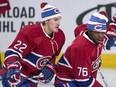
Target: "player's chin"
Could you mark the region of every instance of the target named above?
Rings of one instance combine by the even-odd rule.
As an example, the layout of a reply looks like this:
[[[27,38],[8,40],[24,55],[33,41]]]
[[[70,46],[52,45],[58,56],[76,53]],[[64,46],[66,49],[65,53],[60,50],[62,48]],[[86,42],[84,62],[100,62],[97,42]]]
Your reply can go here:
[[[58,32],[58,28],[57,27],[54,31],[54,32]]]
[[[98,44],[102,44],[103,42],[100,40],[97,41]]]

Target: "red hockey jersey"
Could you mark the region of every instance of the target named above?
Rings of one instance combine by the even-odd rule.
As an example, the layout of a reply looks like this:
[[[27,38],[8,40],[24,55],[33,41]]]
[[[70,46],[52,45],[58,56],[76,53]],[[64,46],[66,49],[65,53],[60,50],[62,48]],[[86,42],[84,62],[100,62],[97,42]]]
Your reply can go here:
[[[10,5],[8,0],[0,0],[0,13],[4,14],[7,10],[10,10]]]
[[[41,24],[37,24],[33,25],[30,25],[26,26],[20,31],[15,39],[8,49],[7,49],[5,57],[5,62],[3,63],[7,64],[5,63],[15,61],[20,61],[21,65],[23,66],[21,70],[21,74],[24,76],[30,76],[39,75],[41,69],[46,65],[47,61],[48,61],[55,58],[60,53],[61,49],[63,46],[65,41],[65,37],[64,34],[61,29],[56,33],[54,33],[52,38],[45,33],[44,29],[43,29]],[[38,82],[37,80],[34,82]]]
[[[96,76],[94,74],[98,68],[99,67],[100,57],[102,52],[102,48],[104,47],[105,42],[107,38],[105,36],[103,42],[104,43],[97,45],[90,39],[89,38],[85,33],[87,31],[86,26],[87,25],[82,25],[77,28],[79,28],[81,29],[75,30],[76,35],[75,33],[76,37],[77,36],[75,40],[72,43],[67,49],[66,51],[59,61],[59,63],[56,70],[57,72],[56,81],[55,79],[55,84],[60,84],[64,83],[68,81],[75,81],[80,82],[78,81],[84,82],[85,80],[85,82],[89,80],[91,78],[89,77],[94,77],[96,80]]]

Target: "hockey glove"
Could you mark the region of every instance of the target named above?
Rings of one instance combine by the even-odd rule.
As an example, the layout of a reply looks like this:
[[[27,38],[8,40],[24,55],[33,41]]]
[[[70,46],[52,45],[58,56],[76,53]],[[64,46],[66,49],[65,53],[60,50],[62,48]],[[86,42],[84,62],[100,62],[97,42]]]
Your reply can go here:
[[[46,65],[41,71],[44,77],[44,79],[43,81],[41,77],[40,81],[43,83],[49,83],[52,79],[54,76],[55,71],[54,68],[56,65],[51,62],[48,62],[50,63]]]
[[[13,85],[16,85],[21,82],[20,77],[21,79],[20,72],[21,68],[21,64],[17,61],[14,62],[6,64],[6,67],[8,71],[6,77],[7,78],[9,79],[9,83]]]
[[[116,40],[116,14],[115,14],[112,19],[108,28],[107,29],[106,35],[108,36],[108,40],[106,44],[106,49],[109,50],[111,50],[109,49],[113,46],[116,46],[115,42]]]
[[[106,49],[109,50],[110,50],[110,49],[114,44],[116,40],[116,38],[112,37],[113,36],[108,36],[108,40],[106,44]]]

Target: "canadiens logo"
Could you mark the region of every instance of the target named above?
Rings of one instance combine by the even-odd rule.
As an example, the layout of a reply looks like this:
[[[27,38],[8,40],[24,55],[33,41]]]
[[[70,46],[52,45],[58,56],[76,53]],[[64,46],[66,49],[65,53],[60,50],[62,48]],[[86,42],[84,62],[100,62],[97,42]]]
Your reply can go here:
[[[101,60],[98,60],[98,62],[97,60],[93,66],[93,69],[99,68],[101,64]]]
[[[102,30],[102,25],[98,24],[100,25],[97,25],[93,28],[96,30]]]
[[[57,8],[53,10],[55,11],[53,12],[57,13],[61,13],[60,12]]]
[[[46,65],[50,58],[39,58],[36,63],[37,68],[40,69],[41,69]]]
[[[93,65],[93,69],[97,69],[95,68],[99,67],[99,63],[96,63]]]

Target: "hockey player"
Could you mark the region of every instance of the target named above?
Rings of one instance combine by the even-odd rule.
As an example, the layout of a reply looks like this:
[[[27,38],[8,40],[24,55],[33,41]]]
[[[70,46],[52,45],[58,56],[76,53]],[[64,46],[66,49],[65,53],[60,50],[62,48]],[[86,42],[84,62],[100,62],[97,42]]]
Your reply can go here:
[[[100,55],[101,57],[102,50],[104,46],[105,42],[107,39],[106,34],[105,36],[106,30],[106,22],[108,21],[107,14],[106,12],[96,12],[92,14],[89,21],[88,21],[87,25],[83,24],[77,27],[79,30],[76,35],[77,35],[76,39],[72,42],[72,44],[68,47],[66,51],[59,61],[56,70],[57,76],[56,74],[55,83],[55,87],[103,87],[96,79],[96,77],[97,73],[96,73],[98,69],[101,64]]]
[[[108,50],[110,50],[112,46],[115,46],[116,36],[116,12],[113,16],[107,29],[106,34],[108,38],[107,42],[106,43],[105,48]],[[83,25],[79,25],[74,31],[74,33],[75,37],[82,33],[82,32],[86,30],[87,24],[81,24]],[[105,14],[105,12],[103,11],[101,11],[99,12]],[[106,16],[108,16],[107,14]]]
[[[41,17],[42,15],[42,21],[43,22],[32,25],[28,25],[21,29],[13,42],[9,47],[5,53],[5,56],[4,65],[7,72],[3,76],[2,74],[2,79],[7,79],[9,80],[4,80],[2,81],[3,87],[37,87],[38,83],[38,80],[44,83],[49,83],[54,75],[54,66],[55,68],[54,61],[56,57],[57,57],[61,50],[65,42],[65,36],[63,32],[59,27],[60,26],[61,14],[59,10],[54,6],[51,5],[46,2],[42,2],[44,3],[41,3],[42,12]],[[39,78],[34,78],[34,77],[38,77]]]

